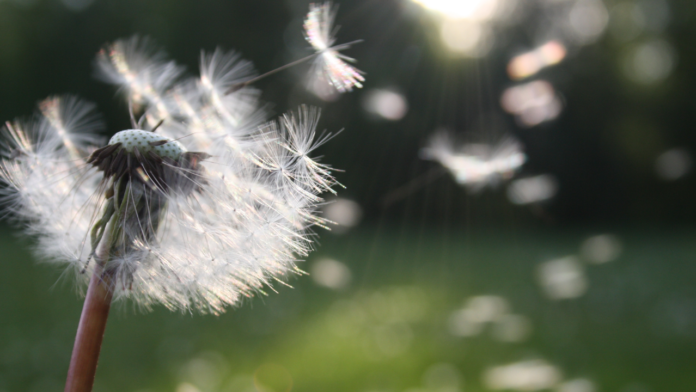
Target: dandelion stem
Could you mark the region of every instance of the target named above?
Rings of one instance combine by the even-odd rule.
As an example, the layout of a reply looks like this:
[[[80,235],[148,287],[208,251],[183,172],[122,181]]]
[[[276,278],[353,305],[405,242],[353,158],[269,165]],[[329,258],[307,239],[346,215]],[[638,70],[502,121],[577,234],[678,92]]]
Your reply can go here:
[[[78,328],[67,378],[65,392],[88,392],[92,390],[100,351],[112,299],[113,295],[112,288],[112,280],[109,273],[105,273],[98,264],[91,279],[85,300]]]

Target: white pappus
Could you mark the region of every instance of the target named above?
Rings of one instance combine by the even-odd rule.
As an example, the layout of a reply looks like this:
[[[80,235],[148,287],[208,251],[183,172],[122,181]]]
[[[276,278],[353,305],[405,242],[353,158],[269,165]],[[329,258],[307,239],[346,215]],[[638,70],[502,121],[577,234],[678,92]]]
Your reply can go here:
[[[310,10],[305,19],[304,23],[305,37],[317,54],[312,71],[318,78],[323,79],[340,93],[352,91],[353,87],[361,88],[365,79],[360,71],[346,62],[355,62],[353,58],[340,54],[339,51],[349,48],[355,42],[333,46],[335,42],[335,34],[334,23],[336,11],[331,2],[320,4],[310,3]]]
[[[119,87],[135,110],[143,113],[132,129],[119,132],[105,146],[97,135],[103,126],[91,105],[71,96],[50,98],[40,103],[40,112],[34,120],[7,123],[2,133],[4,137],[0,177],[6,184],[1,194],[9,212],[26,223],[27,231],[38,239],[37,251],[48,260],[66,264],[84,284],[97,264],[113,277],[114,298],[129,298],[146,309],[158,303],[172,309],[216,314],[291,274],[303,273],[295,264],[313,249],[311,227],[328,223],[315,213],[322,194],[337,184],[330,167],[310,157],[312,151],[331,137],[330,133],[315,138],[319,111],[304,107],[264,126],[256,88],[244,87],[229,93],[230,87],[250,79],[254,74],[251,64],[242,60],[235,53],[218,50],[201,56],[201,76],[183,79],[182,68],[152,47],[152,43],[138,37],[114,42],[98,53],[96,64],[100,78]]]
[[[521,143],[511,136],[506,136],[494,145],[482,144],[457,144],[450,133],[442,131],[435,134],[430,140],[427,147],[421,149],[421,156],[425,159],[436,161],[449,171],[458,183],[465,186],[470,190],[476,192],[488,185],[494,186],[503,180],[510,179],[526,160],[526,156],[523,151]]]

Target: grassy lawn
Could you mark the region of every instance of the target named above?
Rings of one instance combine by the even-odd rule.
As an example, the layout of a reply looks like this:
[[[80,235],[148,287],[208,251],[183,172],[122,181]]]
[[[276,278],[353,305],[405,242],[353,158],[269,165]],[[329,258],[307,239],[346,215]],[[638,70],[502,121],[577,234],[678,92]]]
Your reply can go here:
[[[617,260],[599,265],[581,261],[588,290],[578,298],[554,300],[545,295],[537,282],[538,263],[578,253],[581,242],[596,230],[502,230],[482,227],[465,232],[432,228],[399,229],[382,227],[358,229],[341,236],[322,234],[319,248],[302,267],[308,271],[323,258],[337,259],[350,268],[352,279],[344,290],[332,290],[318,285],[310,275],[290,279],[291,288],[281,286],[220,316],[177,314],[159,308],[144,314],[125,302],[114,306],[107,330],[95,387],[96,392],[247,392],[258,391],[355,392],[471,392],[505,388],[490,369],[514,363],[545,365],[557,379],[545,386],[542,375],[536,385],[531,372],[513,377],[531,391],[580,379],[589,380],[597,391],[639,392],[658,391],[692,391],[696,381],[696,292],[693,282],[696,277],[696,232],[682,228],[614,230],[624,248]],[[28,241],[18,240],[10,229],[1,230],[0,239],[0,392],[62,390],[82,301],[69,279],[60,279],[59,269],[33,261]],[[501,331],[500,320],[477,323],[471,330],[455,332],[454,315],[470,298],[485,295],[506,302],[506,314],[527,320],[526,330],[510,337]],[[589,392],[577,383],[565,385],[563,392]]]

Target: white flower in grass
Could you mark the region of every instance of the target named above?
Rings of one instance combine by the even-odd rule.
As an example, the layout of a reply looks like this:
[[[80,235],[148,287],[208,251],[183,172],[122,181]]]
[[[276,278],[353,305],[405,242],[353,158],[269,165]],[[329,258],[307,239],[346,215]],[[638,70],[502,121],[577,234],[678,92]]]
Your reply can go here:
[[[347,49],[351,44],[346,44],[334,46],[335,40],[334,36],[335,30],[333,26],[336,14],[331,2],[320,4],[311,3],[309,12],[304,22],[305,37],[318,54],[313,67],[313,71],[320,79],[324,79],[340,93],[352,91],[353,87],[361,88],[365,80],[360,71],[346,62],[355,62],[353,58],[340,54],[340,50]]]
[[[313,249],[311,226],[326,224],[315,212],[323,193],[337,184],[328,165],[318,162],[309,155],[331,135],[315,137],[319,111],[303,107],[295,114],[285,114],[279,121],[260,126],[264,115],[257,109],[258,91],[247,86],[227,95],[228,87],[249,78],[254,71],[236,55],[219,50],[202,56],[200,78],[181,79],[180,67],[155,50],[144,40],[134,38],[115,42],[98,55],[97,65],[102,79],[120,87],[132,101],[142,105],[144,120],[129,130],[119,132],[102,148],[96,133],[101,129],[90,105],[71,97],[51,98],[41,103],[41,114],[35,121],[8,123],[3,131],[5,149],[0,167],[0,176],[8,185],[2,195],[12,214],[26,222],[28,232],[37,236],[39,253],[53,261],[67,264],[81,282],[85,282],[97,263],[113,277],[114,298],[129,298],[144,309],[159,303],[173,309],[218,313],[291,274],[302,273],[295,264]]]

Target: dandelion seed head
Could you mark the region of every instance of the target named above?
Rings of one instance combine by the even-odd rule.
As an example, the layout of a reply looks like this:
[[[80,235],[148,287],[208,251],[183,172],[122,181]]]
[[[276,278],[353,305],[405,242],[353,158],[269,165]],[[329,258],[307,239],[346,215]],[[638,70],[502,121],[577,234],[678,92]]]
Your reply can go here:
[[[268,123],[258,105],[258,91],[247,87],[227,94],[229,87],[254,75],[252,67],[235,53],[219,50],[202,56],[200,77],[184,77],[180,66],[170,60],[148,40],[136,37],[111,43],[97,55],[98,76],[122,89],[141,117],[142,129],[128,129],[117,133],[104,145],[97,135],[101,125],[90,104],[71,97],[54,97],[42,102],[35,120],[8,122],[2,131],[0,179],[8,185],[0,196],[14,217],[24,222],[28,233],[38,238],[37,253],[49,261],[66,265],[82,285],[97,265],[112,276],[114,299],[131,300],[143,310],[159,304],[171,309],[216,314],[299,273],[296,263],[306,257],[315,247],[311,228],[329,223],[317,215],[317,208],[323,201],[321,194],[338,185],[330,166],[313,157],[315,150],[334,136],[329,133],[316,134],[320,111],[305,106]]]
[[[179,159],[183,153],[187,151],[185,147],[179,142],[171,139],[165,136],[156,134],[152,132],[136,129],[131,129],[118,132],[109,140],[109,145],[113,145],[120,143],[125,150],[132,154],[134,149],[138,149],[142,154],[151,151],[155,152],[158,156],[173,159]]]

